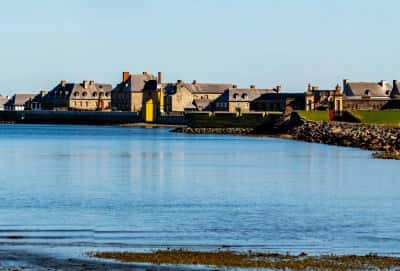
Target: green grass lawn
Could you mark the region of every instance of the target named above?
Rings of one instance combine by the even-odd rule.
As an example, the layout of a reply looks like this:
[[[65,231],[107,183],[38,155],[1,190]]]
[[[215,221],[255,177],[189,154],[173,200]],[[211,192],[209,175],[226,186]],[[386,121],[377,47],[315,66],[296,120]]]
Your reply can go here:
[[[310,121],[329,121],[329,112],[327,111],[310,111],[298,110],[297,113],[303,118]]]
[[[351,111],[352,114],[359,119],[364,123],[375,124],[381,124],[394,125],[399,126],[400,124],[400,110],[393,110],[371,111],[364,111],[361,110],[357,111]]]

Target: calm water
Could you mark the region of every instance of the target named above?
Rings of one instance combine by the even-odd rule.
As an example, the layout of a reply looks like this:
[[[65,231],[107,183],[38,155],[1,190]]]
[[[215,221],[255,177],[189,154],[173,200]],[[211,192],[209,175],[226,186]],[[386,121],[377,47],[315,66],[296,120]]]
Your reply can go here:
[[[212,248],[216,246],[231,246],[235,249],[251,249],[275,251],[307,252],[366,253],[371,252],[400,254],[400,162],[373,160],[367,151],[267,138],[255,138],[232,136],[205,136],[174,134],[165,129],[153,129],[106,127],[31,125],[0,125],[0,246],[29,247],[36,249],[76,247],[87,249],[149,249],[161,247],[176,247]]]

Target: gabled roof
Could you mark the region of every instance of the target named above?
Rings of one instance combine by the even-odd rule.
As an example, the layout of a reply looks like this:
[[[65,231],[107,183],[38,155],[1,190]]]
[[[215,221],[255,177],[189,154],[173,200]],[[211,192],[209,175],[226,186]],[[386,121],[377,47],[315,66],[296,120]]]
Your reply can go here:
[[[9,98],[8,96],[0,96],[0,107],[2,107],[8,102]]]
[[[389,98],[392,90],[392,85],[386,82],[348,82],[344,87],[343,95],[348,97],[359,96],[361,97],[364,96],[374,97]]]
[[[9,100],[8,101],[5,105],[10,106],[24,106],[26,103],[27,102],[32,99],[37,95],[35,94],[21,93],[17,93],[19,94],[16,94]]]
[[[59,98],[68,99],[72,98],[81,99],[95,99],[100,96],[107,97],[111,98],[110,92],[112,88],[112,84],[96,83],[93,81],[86,81],[80,83],[69,83],[62,81],[55,87],[50,91],[48,93],[44,99]],[[85,82],[87,83],[85,88]]]
[[[212,102],[212,100],[208,99],[194,99],[193,103],[197,109],[201,109],[203,110],[210,106],[210,105]]]
[[[400,98],[400,82],[396,80],[394,80],[393,84],[393,88],[391,94],[391,98]]]
[[[157,81],[155,76],[151,74],[145,73],[141,73],[143,74],[132,74],[128,77],[130,78],[124,82],[122,82],[115,87],[114,91],[133,92],[140,92],[146,89],[157,89]]]
[[[275,90],[271,89],[265,89],[245,88],[229,88],[215,101],[218,102],[249,102],[254,100],[260,97],[261,95],[271,93],[276,93]]]
[[[222,83],[223,84],[217,83],[183,83],[183,86],[193,93],[200,93],[221,94],[226,90],[232,87],[233,86],[232,84],[228,84]]]

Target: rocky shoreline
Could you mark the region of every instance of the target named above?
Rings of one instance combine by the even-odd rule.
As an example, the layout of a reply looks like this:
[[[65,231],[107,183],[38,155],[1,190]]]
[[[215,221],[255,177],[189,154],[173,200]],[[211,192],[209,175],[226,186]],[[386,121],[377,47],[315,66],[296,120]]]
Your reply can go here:
[[[199,128],[183,127],[175,129],[176,132],[195,134],[227,134],[250,135],[263,135],[287,138],[309,142],[324,144],[359,148],[367,150],[376,151],[373,157],[384,159],[396,159],[400,160],[400,128],[394,128],[377,125],[370,125],[357,123],[337,122],[320,122],[308,121],[301,118],[295,113],[283,117],[273,125],[269,127],[260,127],[256,129],[250,128]]]
[[[175,129],[174,128],[173,132],[181,133],[196,134],[220,134],[247,135],[253,132],[255,130],[252,128],[201,128],[183,127],[179,127]]]

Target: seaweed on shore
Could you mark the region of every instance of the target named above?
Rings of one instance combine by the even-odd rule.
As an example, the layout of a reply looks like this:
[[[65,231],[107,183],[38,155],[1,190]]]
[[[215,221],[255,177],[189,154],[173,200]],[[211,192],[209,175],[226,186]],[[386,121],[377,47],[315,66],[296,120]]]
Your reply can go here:
[[[310,256],[304,253],[296,255],[269,253],[257,253],[251,252],[245,253],[241,253],[230,251],[222,251],[208,252],[181,250],[160,250],[152,252],[99,252],[90,254],[90,256],[98,258],[116,260],[124,262],[182,265],[200,265],[220,267],[241,268],[261,268],[281,270],[335,270],[339,271],[350,270],[389,270],[400,267],[400,258],[380,256],[373,254],[364,256],[348,255],[342,256],[332,255]]]

